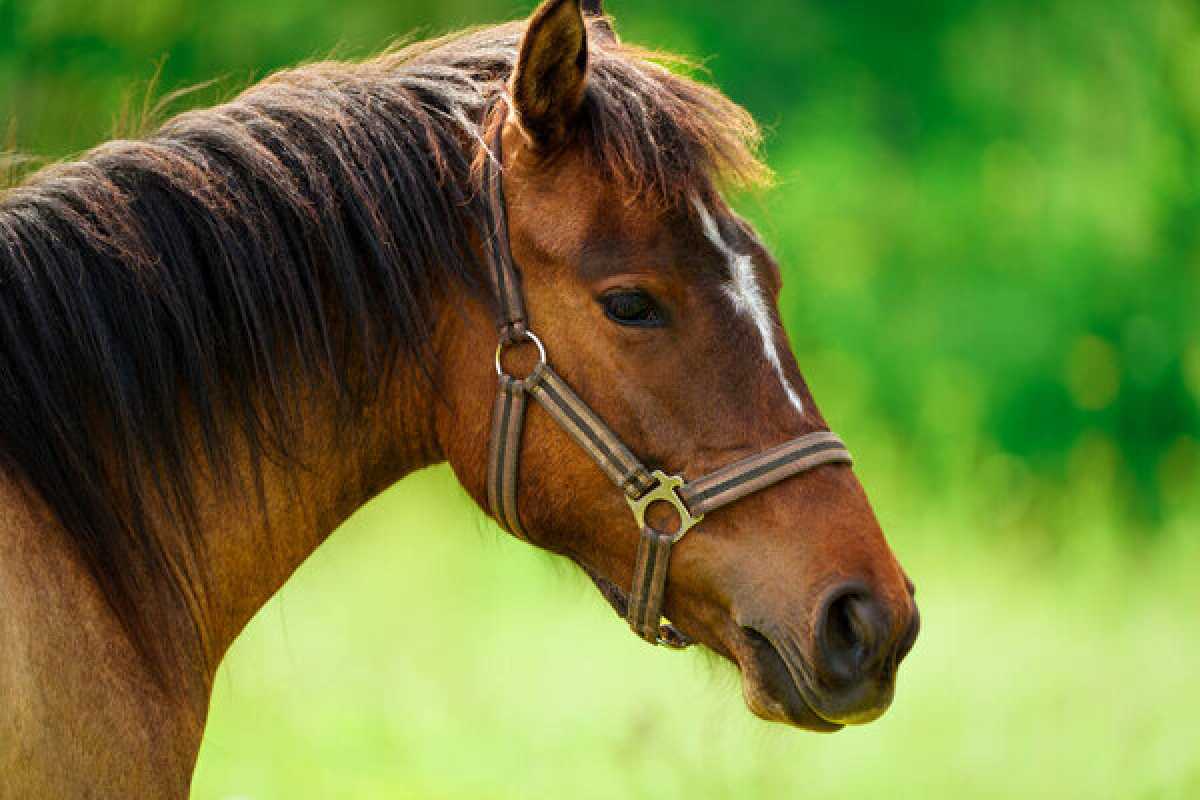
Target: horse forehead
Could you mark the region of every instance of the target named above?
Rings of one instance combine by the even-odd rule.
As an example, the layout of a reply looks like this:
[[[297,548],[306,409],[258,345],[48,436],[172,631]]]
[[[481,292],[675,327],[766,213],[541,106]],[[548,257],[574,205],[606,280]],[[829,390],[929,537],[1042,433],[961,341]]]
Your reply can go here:
[[[545,170],[535,166],[528,171],[518,169],[510,171],[506,179],[510,225],[538,251],[557,260],[576,261],[594,236],[601,210],[606,206],[613,208],[619,205],[597,177],[581,169],[577,159],[563,158],[553,169]]]
[[[729,279],[735,277],[729,252],[732,247],[751,255],[758,249],[746,247],[744,226],[733,220],[727,209],[718,210],[715,218],[695,201],[692,208],[665,203],[650,198],[623,195],[593,170],[583,157],[566,157],[545,172],[535,170],[522,176],[517,189],[509,195],[522,233],[539,252],[557,261],[582,265],[585,272],[606,273],[634,266],[641,272],[686,267],[690,274]]]
[[[520,231],[539,252],[556,261],[579,265],[587,277],[597,278],[633,267],[640,271],[666,269],[697,260],[696,238],[672,215],[652,205],[617,196],[600,184],[585,187],[569,187],[562,194],[544,193],[521,209]]]

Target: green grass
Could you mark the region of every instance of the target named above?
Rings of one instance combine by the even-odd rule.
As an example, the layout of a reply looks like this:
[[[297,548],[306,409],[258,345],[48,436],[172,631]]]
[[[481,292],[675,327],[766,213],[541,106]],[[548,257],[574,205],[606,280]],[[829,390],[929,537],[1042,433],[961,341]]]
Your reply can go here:
[[[760,723],[745,710],[734,670],[695,653],[678,654],[646,647],[626,631],[581,576],[489,528],[442,469],[413,476],[359,515],[322,548],[242,635],[220,673],[194,787],[198,798],[416,797],[461,798],[994,797],[1187,798],[1200,796],[1200,644],[1195,635],[1200,590],[1193,578],[1197,550],[1182,544],[1162,544],[1144,557],[1088,551],[1047,556],[1019,538],[972,536],[973,545],[959,544],[960,526],[918,532],[892,525],[891,538],[918,585],[925,630],[901,672],[895,705],[879,723],[826,737]]]

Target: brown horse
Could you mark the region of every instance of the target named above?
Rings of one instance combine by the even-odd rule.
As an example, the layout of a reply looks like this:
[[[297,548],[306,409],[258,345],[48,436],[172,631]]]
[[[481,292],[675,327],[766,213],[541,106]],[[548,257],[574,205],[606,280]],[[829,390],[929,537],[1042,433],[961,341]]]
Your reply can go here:
[[[823,732],[876,719],[891,702],[896,668],[917,635],[912,591],[844,457],[811,461],[766,481],[754,455],[789,442],[833,441],[789,351],[778,317],[779,269],[749,226],[724,204],[718,189],[763,181],[753,120],[719,93],[664,67],[662,58],[621,43],[608,21],[576,0],[549,0],[529,20],[422,43],[360,64],[318,64],[278,74],[221,107],[181,115],[144,140],[112,142],[8,190],[0,203],[0,642],[0,795],[7,797],[174,797],[186,795],[217,666],[238,632],[306,557],[355,509],[415,468],[447,460],[475,501],[487,507],[496,315],[504,308],[491,267],[510,249],[529,319],[561,378],[647,467],[696,478],[733,462],[747,495],[717,509],[653,568],[624,501],[592,460],[559,426],[573,406],[531,408],[516,433],[511,504],[499,514],[514,532],[579,564],[620,607],[638,594],[634,573],[665,589],[666,638],[701,643],[740,667],[747,705],[761,717]],[[650,524],[670,529],[689,510],[671,494],[650,510]],[[531,367],[534,348],[517,344],[501,366],[515,372]],[[485,183],[499,171],[505,195]]]

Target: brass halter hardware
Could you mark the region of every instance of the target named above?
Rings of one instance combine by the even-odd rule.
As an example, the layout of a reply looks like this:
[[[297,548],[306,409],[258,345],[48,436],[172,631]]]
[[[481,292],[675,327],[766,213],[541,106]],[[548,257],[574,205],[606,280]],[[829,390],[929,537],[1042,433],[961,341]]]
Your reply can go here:
[[[656,481],[654,488],[637,498],[626,495],[626,500],[633,514],[639,530],[648,527],[645,517],[648,509],[654,502],[666,502],[674,508],[678,516],[679,525],[670,542],[676,543],[692,528],[705,518],[703,514],[693,515],[678,492],[686,485],[685,479],[678,475],[668,475],[661,470],[655,470],[650,474]]]

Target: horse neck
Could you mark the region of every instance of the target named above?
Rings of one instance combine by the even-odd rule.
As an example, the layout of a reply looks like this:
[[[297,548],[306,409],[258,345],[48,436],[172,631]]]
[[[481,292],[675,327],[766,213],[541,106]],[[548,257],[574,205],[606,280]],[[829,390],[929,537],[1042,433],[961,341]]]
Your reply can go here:
[[[232,492],[217,482],[199,485],[200,512],[196,572],[206,578],[197,585],[203,596],[187,603],[189,619],[180,620],[180,636],[186,636],[190,625],[201,633],[204,651],[199,666],[209,683],[221,658],[239,632],[303,562],[351,513],[409,472],[442,460],[434,424],[435,400],[427,378],[417,366],[404,361],[391,370],[386,383],[355,421],[330,419],[337,404],[317,390],[302,398],[300,420],[290,459],[264,458],[256,464],[247,456],[237,458],[240,490]]]
[[[454,359],[463,355],[461,315],[447,312],[448,302],[437,300],[431,318],[442,320],[431,334],[430,360],[422,366],[401,355],[354,420],[334,419],[340,406],[318,377],[295,400],[299,420],[288,459],[251,457],[249,448],[231,436],[234,482],[196,477],[197,517],[195,546],[173,551],[181,570],[204,579],[184,581],[189,594],[157,616],[156,638],[179,645],[164,677],[140,655],[55,514],[17,479],[0,476],[0,586],[5,587],[6,605],[0,626],[18,658],[0,662],[0,696],[13,699],[7,721],[0,721],[0,741],[16,741],[21,729],[46,732],[28,751],[0,746],[0,773],[12,758],[22,759],[18,773],[31,790],[19,796],[68,796],[100,786],[121,787],[113,796],[155,796],[160,782],[172,788],[163,795],[184,792],[200,743],[216,666],[241,630],[302,563],[354,511],[411,471],[444,460],[442,436],[455,425],[443,393],[431,380],[461,388]],[[185,540],[169,527],[171,514],[155,515],[165,527],[155,532],[168,544]],[[104,765],[93,761],[88,752],[108,752]],[[486,375],[487,357],[478,359]]]
[[[428,383],[403,364],[349,433],[334,433],[338,426],[320,415],[321,392],[304,399],[304,434],[296,445],[297,463],[264,460],[258,469],[261,491],[232,493],[215,483],[199,485],[200,517],[195,569],[207,579],[188,584],[195,593],[160,616],[156,636],[179,644],[168,674],[161,675],[137,652],[67,534],[43,502],[14,479],[0,476],[0,582],[6,596],[0,622],[11,658],[0,661],[0,696],[7,699],[0,725],[0,772],[6,775],[0,796],[184,796],[200,744],[213,680],[219,660],[246,623],[329,534],[358,507],[407,472],[439,459]],[[251,466],[248,459],[238,468],[249,482]]]

